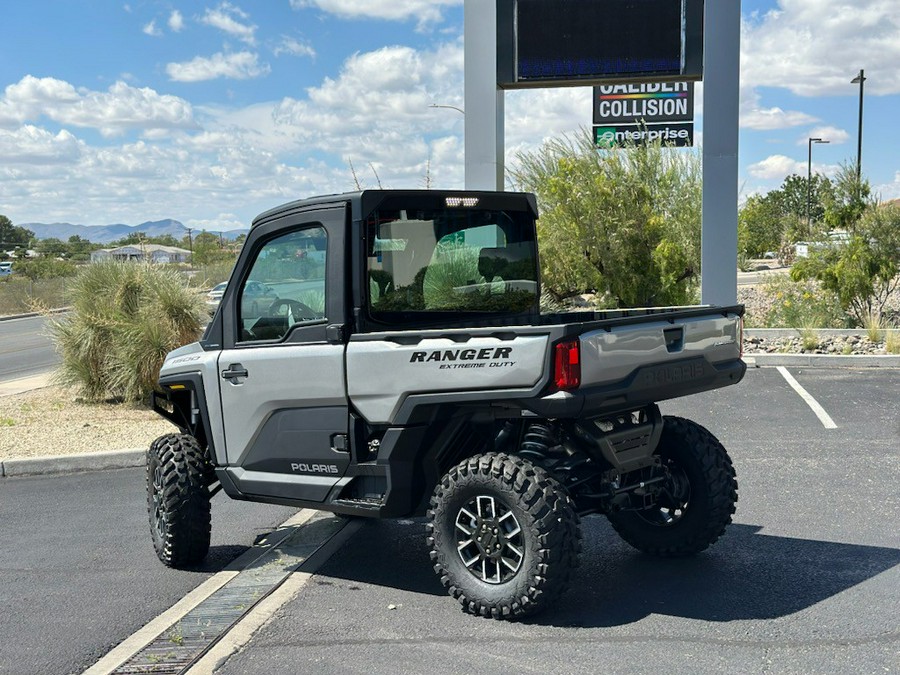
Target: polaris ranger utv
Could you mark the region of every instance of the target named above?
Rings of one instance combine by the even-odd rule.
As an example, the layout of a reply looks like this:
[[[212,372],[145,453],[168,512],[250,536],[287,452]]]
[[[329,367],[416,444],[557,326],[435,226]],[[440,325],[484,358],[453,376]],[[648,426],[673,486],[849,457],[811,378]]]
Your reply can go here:
[[[535,198],[515,193],[374,190],[292,202],[261,214],[254,222],[219,306],[201,340],[167,355],[152,406],[181,430],[153,441],[148,454],[148,504],[153,543],[163,564],[189,566],[205,557],[210,543],[210,496],[221,487],[231,498],[319,509],[352,516],[391,518],[427,515],[427,541],[439,580],[469,613],[515,620],[540,610],[562,593],[580,554],[580,516],[603,513],[624,540],[641,551],[662,556],[694,555],[717,540],[731,521],[737,497],[735,473],[726,450],[709,431],[689,420],[662,416],[655,402],[738,383],[746,370],[741,358],[742,307],[703,306],[541,314]],[[268,307],[247,299],[245,289],[258,282],[276,291]]]

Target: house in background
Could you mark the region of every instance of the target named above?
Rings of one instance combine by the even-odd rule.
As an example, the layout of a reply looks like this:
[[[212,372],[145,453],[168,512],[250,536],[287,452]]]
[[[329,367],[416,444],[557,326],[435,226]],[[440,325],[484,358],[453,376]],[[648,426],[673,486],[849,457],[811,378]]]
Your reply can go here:
[[[159,263],[187,263],[190,259],[190,251],[176,247],[153,244],[145,244],[143,245],[127,245],[116,248],[98,250],[91,253],[91,263],[105,260],[130,261],[147,261]]]

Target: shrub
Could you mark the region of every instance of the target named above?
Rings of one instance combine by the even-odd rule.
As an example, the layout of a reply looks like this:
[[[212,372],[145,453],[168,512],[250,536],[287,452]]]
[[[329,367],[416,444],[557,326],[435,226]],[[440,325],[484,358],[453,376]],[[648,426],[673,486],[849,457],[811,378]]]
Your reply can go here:
[[[837,295],[843,309],[853,317],[859,326],[864,325],[869,317],[881,318],[891,294],[900,286],[900,207],[889,205],[869,208],[855,224],[846,243],[834,244],[812,252],[809,257],[796,262],[791,272],[791,277],[796,280],[817,279],[823,288]]]
[[[814,281],[794,281],[784,275],[772,275],[762,286],[763,293],[771,299],[771,306],[761,323],[764,327],[809,329],[818,328],[842,328],[848,326],[848,319],[842,310],[837,295],[824,289]]]
[[[57,375],[60,381],[76,388],[82,398],[91,401],[114,399],[136,401],[145,399],[155,387],[159,369],[168,351],[196,340],[203,325],[204,310],[201,298],[187,288],[183,277],[176,270],[160,266],[136,263],[104,262],[85,267],[74,281],[70,294],[72,309],[66,316],[51,323],[51,332],[63,361]]]
[[[698,284],[700,260],[700,162],[698,154],[661,148],[660,144],[609,150],[598,150],[589,131],[576,137],[551,140],[535,152],[518,155],[518,168],[510,172],[517,188],[536,193],[541,211],[538,227],[544,287],[559,300],[593,290],[622,307],[685,304]]]

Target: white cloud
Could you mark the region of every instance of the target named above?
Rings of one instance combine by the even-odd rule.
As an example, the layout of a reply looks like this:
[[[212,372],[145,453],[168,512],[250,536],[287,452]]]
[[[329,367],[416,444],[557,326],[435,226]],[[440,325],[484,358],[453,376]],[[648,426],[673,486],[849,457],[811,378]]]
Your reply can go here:
[[[217,53],[210,57],[204,57],[198,56],[187,62],[167,64],[166,71],[172,81],[195,82],[216,79],[221,77],[235,79],[249,79],[267,75],[271,70],[269,64],[260,64],[256,53],[245,51],[233,53]]]
[[[778,107],[770,108],[755,108],[740,112],[740,127],[758,130],[774,130],[794,127],[817,122],[819,118],[797,111],[786,111]]]
[[[122,81],[115,82],[106,92],[83,90],[79,92],[70,83],[53,78],[36,78],[28,74],[20,82],[7,86],[0,100],[0,126],[16,126],[27,121],[35,121],[43,116],[65,125],[96,128],[107,136],[131,129],[189,129],[197,127],[190,103],[176,96],[159,94],[154,89],[133,87]]]
[[[759,162],[749,165],[748,170],[751,175],[757,178],[782,180],[789,175],[794,174],[805,176],[808,170],[807,161],[798,161],[784,155],[779,154],[770,156]],[[841,168],[837,165],[812,163],[812,172],[832,176]]]
[[[228,2],[221,2],[215,10],[207,9],[200,21],[205,24],[214,27],[252,46],[255,42],[255,32],[258,26],[240,22],[238,19],[248,20],[249,16],[239,8]]]
[[[754,15],[744,22],[742,29],[742,83],[749,87],[783,87],[800,96],[855,95],[859,89],[849,82],[861,67],[866,69],[867,76],[866,91],[879,95],[900,93],[900,70],[895,66],[900,60],[900,10],[897,0],[855,0],[851,2],[835,2],[831,0],[778,0],[778,8],[761,15]]]
[[[184,29],[184,21],[183,16],[179,10],[173,10],[170,15],[167,23],[171,31],[178,33]]]
[[[874,187],[874,193],[878,195],[882,201],[900,200],[900,171],[896,171],[892,182],[878,185]]]
[[[155,25],[155,20],[152,20],[142,28],[142,32],[147,35],[155,37],[158,37],[162,35],[162,31]]]
[[[78,160],[86,147],[65,129],[55,134],[43,129],[30,125],[26,125],[14,131],[7,131],[0,129],[0,164],[9,165],[26,164],[45,165],[70,164]]]
[[[443,19],[442,8],[446,7],[462,5],[464,0],[407,0],[400,2],[392,0],[290,0],[291,7],[298,9],[313,7],[344,18],[369,18],[398,21],[412,19],[417,20],[420,28],[439,22]]]
[[[829,141],[832,145],[842,144],[848,141],[850,137],[848,131],[831,126],[818,126],[809,130],[809,132],[802,137],[798,139],[797,144],[807,146],[809,138],[818,138]]]
[[[741,88],[740,95],[740,127],[756,130],[776,130],[811,124],[820,121],[817,117],[798,111],[786,111],[779,107],[773,107],[765,108],[761,106],[761,97],[757,91],[746,86]]]
[[[748,168],[749,173],[755,177],[765,179],[782,179],[791,174],[805,174],[807,167],[806,163],[794,160],[784,155],[772,155],[755,164],[751,164]]]
[[[274,55],[278,56],[282,54],[287,54],[295,56],[304,56],[312,58],[316,58],[316,50],[307,42],[301,42],[294,38],[283,36],[280,42],[273,50]]]
[[[187,227],[191,228],[195,230],[195,234],[200,231],[215,232],[223,232],[238,229],[248,228],[251,222],[244,222],[233,213],[219,213],[216,217],[207,219],[188,219],[183,224]]]

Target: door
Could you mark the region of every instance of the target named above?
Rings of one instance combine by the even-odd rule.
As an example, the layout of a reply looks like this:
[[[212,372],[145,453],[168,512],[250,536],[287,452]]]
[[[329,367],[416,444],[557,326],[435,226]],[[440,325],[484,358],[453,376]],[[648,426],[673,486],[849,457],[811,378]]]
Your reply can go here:
[[[218,379],[229,473],[243,494],[309,501],[323,501],[350,464],[347,444],[348,402],[345,385],[344,346],[340,327],[344,320],[343,294],[345,209],[341,207],[296,214],[253,230],[245,246],[249,251],[242,268],[245,272],[231,281],[223,301],[225,313],[223,347],[218,363]]]

